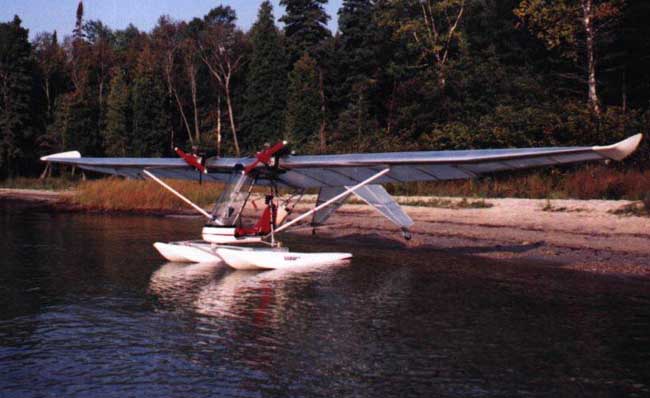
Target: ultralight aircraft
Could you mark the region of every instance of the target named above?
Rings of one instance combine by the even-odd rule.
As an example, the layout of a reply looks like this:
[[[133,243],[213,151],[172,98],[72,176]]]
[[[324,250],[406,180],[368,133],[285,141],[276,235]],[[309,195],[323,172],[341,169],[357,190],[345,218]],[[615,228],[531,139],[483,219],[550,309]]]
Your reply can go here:
[[[108,158],[82,157],[78,151],[65,152],[42,157],[44,162],[75,166],[85,170],[138,179],[151,178],[205,216],[207,221],[202,230],[202,240],[165,243],[157,242],[153,244],[163,257],[173,262],[224,262],[235,269],[260,269],[289,268],[336,262],[352,257],[351,253],[298,253],[290,251],[276,240],[276,235],[310,216],[312,227],[321,226],[352,194],[367,203],[400,228],[404,238],[410,239],[412,220],[384,188],[383,184],[422,181],[433,181],[474,178],[491,172],[601,160],[622,160],[636,150],[642,138],[641,133],[612,145],[587,147],[564,147],[375,153],[364,153],[329,155],[293,155],[286,142],[280,142],[259,152],[255,156],[238,158],[206,157],[176,149],[179,158]],[[202,180],[222,182],[226,185],[210,214],[168,185],[162,179],[196,179],[199,174]],[[247,227],[242,224],[242,213],[256,185],[268,189],[262,215],[255,225]],[[318,190],[317,202],[311,210],[292,218],[291,211],[308,189]],[[289,194],[279,196],[280,190]]]

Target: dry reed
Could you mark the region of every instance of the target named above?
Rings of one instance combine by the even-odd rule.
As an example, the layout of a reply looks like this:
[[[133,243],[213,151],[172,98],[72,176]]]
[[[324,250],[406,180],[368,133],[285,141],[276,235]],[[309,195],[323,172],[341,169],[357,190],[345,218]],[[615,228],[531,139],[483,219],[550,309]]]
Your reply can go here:
[[[151,180],[125,180],[117,178],[109,178],[98,180],[81,182],[77,188],[77,193],[71,199],[75,204],[85,207],[100,210],[133,210],[148,211],[189,209],[189,206]],[[222,189],[222,184],[208,183],[199,184],[195,182],[173,180],[166,182],[196,204],[203,207],[211,205]]]

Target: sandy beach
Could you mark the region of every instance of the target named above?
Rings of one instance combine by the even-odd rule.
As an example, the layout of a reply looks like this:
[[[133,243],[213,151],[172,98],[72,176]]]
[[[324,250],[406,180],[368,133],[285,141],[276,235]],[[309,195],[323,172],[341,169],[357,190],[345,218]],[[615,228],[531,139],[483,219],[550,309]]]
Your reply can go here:
[[[386,240],[412,248],[424,247],[453,253],[497,259],[508,259],[541,261],[571,269],[600,274],[650,278],[650,218],[645,217],[616,215],[611,212],[631,203],[627,201],[579,200],[485,199],[493,207],[458,209],[402,205],[415,222],[412,228],[413,240],[406,242],[396,227],[369,206],[360,204],[346,204],[328,220],[328,225],[320,228],[316,234],[333,239],[350,239],[352,248],[361,236],[377,237],[376,245],[382,245]],[[70,211],[84,210],[66,204],[65,197],[74,194],[37,190],[0,189],[0,200],[14,200],[29,201],[35,205]],[[294,233],[312,235],[312,229],[306,224],[296,228]],[[422,201],[428,198],[399,197],[398,202],[403,203],[415,200]],[[309,209],[309,201],[296,207],[296,213]],[[459,202],[460,198],[439,198]],[[194,214],[189,210],[184,215]]]
[[[649,277],[650,273],[650,218],[618,215],[610,213],[631,202],[595,200],[550,200],[553,211],[543,210],[550,203],[545,200],[521,199],[486,199],[494,207],[482,209],[456,209],[404,206],[405,210],[415,222],[412,228],[413,239],[405,244],[411,247],[426,246],[460,254],[467,254],[498,259],[517,259],[540,260],[561,264],[565,268],[600,273]],[[326,228],[328,235],[341,236],[354,233],[375,232],[402,241],[398,229],[369,207],[362,205],[345,205],[329,220],[335,227]]]

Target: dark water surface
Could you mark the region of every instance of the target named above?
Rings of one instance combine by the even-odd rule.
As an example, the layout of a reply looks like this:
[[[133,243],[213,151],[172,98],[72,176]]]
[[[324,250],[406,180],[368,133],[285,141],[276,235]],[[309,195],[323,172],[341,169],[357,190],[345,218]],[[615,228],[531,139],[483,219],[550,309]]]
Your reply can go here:
[[[648,396],[649,373],[650,294],[643,281],[634,281],[634,290],[610,277],[582,275],[553,266],[536,267],[519,278],[510,265],[474,257],[453,255],[432,249],[403,250],[398,244],[371,238],[340,242],[327,240],[324,246],[315,246],[313,238],[298,238],[291,248],[303,250],[352,250],[356,255],[350,265],[300,272],[236,272],[219,265],[182,265],[163,262],[151,246],[153,242],[196,238],[200,221],[183,219],[48,213],[14,203],[0,202],[0,397],[126,397],[131,396],[170,397],[243,396],[247,397],[340,396],[378,397],[400,396]]]

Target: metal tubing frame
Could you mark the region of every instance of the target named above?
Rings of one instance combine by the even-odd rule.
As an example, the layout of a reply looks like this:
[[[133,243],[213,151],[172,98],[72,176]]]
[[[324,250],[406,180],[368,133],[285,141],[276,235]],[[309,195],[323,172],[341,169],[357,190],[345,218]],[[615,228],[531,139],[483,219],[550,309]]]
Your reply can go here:
[[[346,187],[346,190],[311,210],[288,222],[273,231],[275,234],[285,229],[321,209],[327,206],[336,201],[342,197],[351,193],[375,180],[384,175],[390,171],[390,167],[388,167],[356,185],[351,187]],[[268,237],[270,234],[265,236]]]

